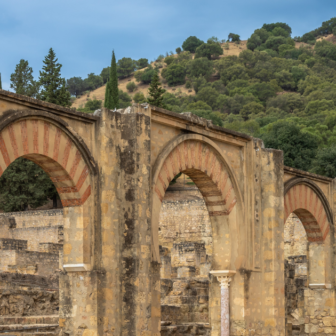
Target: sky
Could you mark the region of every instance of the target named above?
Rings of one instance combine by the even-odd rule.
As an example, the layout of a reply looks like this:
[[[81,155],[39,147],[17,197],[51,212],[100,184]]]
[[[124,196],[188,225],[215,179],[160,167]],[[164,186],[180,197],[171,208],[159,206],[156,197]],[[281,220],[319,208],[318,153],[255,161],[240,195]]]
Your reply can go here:
[[[101,70],[110,64],[112,50],[115,50],[117,60],[123,57],[129,57],[133,59],[146,58],[151,61],[161,54],[172,51],[181,45],[186,38],[192,35],[205,41],[213,35],[219,39],[227,39],[228,34],[232,32],[240,35],[242,40],[248,39],[255,29],[260,28],[264,23],[285,22],[292,28],[292,36],[299,36],[320,26],[322,22],[336,16],[336,0],[214,0],[210,1],[198,0],[171,0],[167,1],[153,0],[97,0],[93,1],[83,0],[32,0],[11,0],[0,2],[0,69],[3,89],[10,90],[10,76],[21,59],[27,60],[33,69],[35,78],[37,79],[48,51],[52,46],[62,66],[62,76],[67,79],[74,76],[86,77],[90,73],[100,74]]]

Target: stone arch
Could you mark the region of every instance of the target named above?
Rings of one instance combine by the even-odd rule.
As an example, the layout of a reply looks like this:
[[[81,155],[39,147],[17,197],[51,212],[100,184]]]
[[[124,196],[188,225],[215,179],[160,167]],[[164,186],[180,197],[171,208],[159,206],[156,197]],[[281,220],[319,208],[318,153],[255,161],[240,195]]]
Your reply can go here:
[[[153,209],[160,209],[165,192],[171,181],[178,173],[183,172],[189,176],[197,186],[203,196],[209,212],[209,217],[226,216],[230,214],[237,202],[241,203],[242,199],[236,178],[227,160],[216,145],[206,137],[193,134],[182,135],[170,142],[160,154],[157,159],[154,166],[152,182],[153,196]],[[155,261],[159,261],[158,248],[157,229],[158,219],[153,218],[152,224],[153,228],[152,232],[154,245],[153,258]]]
[[[93,261],[93,244],[95,209],[93,196],[96,183],[97,166],[86,145],[79,135],[62,119],[44,111],[26,110],[22,111],[8,111],[0,120],[0,176],[11,163],[21,156],[39,165],[49,176],[55,185],[61,199],[64,209],[64,238],[63,250],[64,254],[63,267],[68,271],[85,271],[91,269]]]
[[[75,132],[69,130],[66,123],[59,118],[51,116],[47,113],[39,111],[22,111],[12,114],[0,123],[0,176],[9,165],[19,157],[23,157],[32,161],[41,167],[49,176],[53,182],[60,196],[63,206],[68,207],[83,205],[91,194],[92,190],[90,178],[90,174],[95,173],[96,168],[93,160],[88,159],[89,152],[83,142]]]
[[[326,197],[318,186],[313,182],[304,178],[295,178],[286,182],[285,187],[284,207],[285,211],[285,217],[284,219],[285,223],[290,213],[295,213],[301,221],[307,233],[307,238],[309,242],[323,242],[330,231],[330,226],[332,223],[332,213]]]
[[[201,192],[207,206],[212,227],[213,248],[212,257],[212,270],[225,270],[246,267],[246,252],[247,248],[246,239],[243,199],[234,173],[227,160],[218,146],[209,139],[203,136],[195,134],[183,134],[173,140],[165,147],[157,158],[153,168],[152,183],[152,251],[153,270],[152,281],[152,317],[153,331],[158,331],[161,317],[160,308],[160,276],[158,263],[160,263],[158,233],[158,228],[161,205],[165,192],[174,176],[181,172],[189,176]],[[212,331],[220,334],[220,288],[216,279],[212,279],[210,284],[209,303],[209,311]],[[243,303],[244,292],[242,275],[238,274],[232,285],[232,289]],[[233,319],[241,320],[242,308],[237,309],[230,304]]]

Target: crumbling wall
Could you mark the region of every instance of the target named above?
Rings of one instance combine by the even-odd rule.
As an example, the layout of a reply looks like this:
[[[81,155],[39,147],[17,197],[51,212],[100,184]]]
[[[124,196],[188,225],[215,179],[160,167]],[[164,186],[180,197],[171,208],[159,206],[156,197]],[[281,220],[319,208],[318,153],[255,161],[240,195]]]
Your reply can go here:
[[[305,230],[300,220],[294,213],[286,220],[284,236],[285,240],[285,295],[286,317],[286,336],[303,335],[336,335],[336,320],[334,307],[335,299],[334,289],[328,288],[325,283],[317,284],[310,284],[309,280],[315,277],[310,273],[316,271],[309,266],[309,262],[324,265],[324,260],[320,260],[319,255],[315,253],[309,253],[309,248],[312,243],[308,242]],[[309,258],[317,258],[317,260],[309,260]]]
[[[14,213],[0,213],[0,272],[0,315],[4,317],[43,316],[59,315],[59,260],[63,245],[63,210],[45,210],[41,211],[30,211]],[[26,323],[24,319],[19,319],[18,325]],[[2,325],[3,330],[7,330],[6,325]],[[10,324],[6,318],[3,323],[9,323],[8,328]]]
[[[162,204],[159,226],[160,255],[161,259],[161,335],[183,335],[187,334],[204,335],[210,334],[209,313],[209,272],[211,267],[212,241],[211,225],[207,209],[202,196],[197,188],[186,177],[182,175],[175,184],[168,189]]]

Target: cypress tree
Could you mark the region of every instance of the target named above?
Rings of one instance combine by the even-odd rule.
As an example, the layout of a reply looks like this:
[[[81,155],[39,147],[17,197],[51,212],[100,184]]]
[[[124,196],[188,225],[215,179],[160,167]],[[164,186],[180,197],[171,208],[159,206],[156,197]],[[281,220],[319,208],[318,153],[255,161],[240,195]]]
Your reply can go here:
[[[0,75],[0,89],[2,89],[2,85],[1,72]]]
[[[60,63],[57,63],[58,59],[56,57],[55,53],[51,47],[48,54],[46,57],[45,57],[43,69],[40,73],[39,83],[42,87],[41,93],[39,95],[39,99],[52,103],[63,106],[70,106],[71,104],[70,98],[72,98],[68,90],[67,92],[66,86],[65,79],[61,77],[60,71],[62,66]]]
[[[105,107],[109,109],[118,109],[119,107],[119,99],[118,82],[117,73],[116,60],[114,51],[113,50],[112,56],[109,79],[106,85],[105,97],[104,106]]]
[[[152,79],[150,86],[148,90],[149,94],[149,98],[148,96],[147,101],[148,103],[157,107],[161,107],[165,108],[165,106],[163,102],[163,94],[167,91],[161,87],[161,83],[160,83],[158,74],[156,72]]]

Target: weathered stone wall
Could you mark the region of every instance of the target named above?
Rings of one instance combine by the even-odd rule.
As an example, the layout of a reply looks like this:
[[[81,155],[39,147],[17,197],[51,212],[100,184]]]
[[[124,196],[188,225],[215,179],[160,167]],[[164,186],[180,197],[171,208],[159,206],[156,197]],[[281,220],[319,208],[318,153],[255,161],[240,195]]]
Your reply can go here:
[[[301,222],[295,214],[291,214],[285,224],[284,241],[285,239],[285,289],[286,311],[286,335],[336,335],[336,321],[334,305],[335,301],[334,289],[328,288],[326,283],[314,283],[314,279],[320,279],[321,267],[315,267],[316,264],[325,265],[324,260],[321,259],[321,255],[315,252],[323,249],[323,244],[310,243],[308,241],[306,232]]]
[[[208,212],[203,197],[198,189],[187,176],[183,175],[166,192],[161,208],[159,226],[159,233],[161,264],[161,335],[172,334],[176,335],[189,334],[199,334],[206,335],[210,332],[209,315],[209,273],[211,266],[212,242],[212,230]]]
[[[28,245],[26,249],[29,251],[40,251],[40,243],[46,243],[63,244],[63,230],[64,224],[63,211],[61,208],[56,210],[47,210],[31,211],[8,213],[0,213],[0,237],[21,240],[26,240]]]
[[[36,332],[44,330],[53,336],[58,324],[59,304],[59,285],[60,257],[63,246],[63,210],[41,210],[12,213],[4,213],[0,214],[0,239],[0,331],[12,332],[16,335],[21,335],[19,330],[26,329],[32,336]],[[39,317],[34,320],[25,317]],[[24,333],[22,335],[29,335]]]

